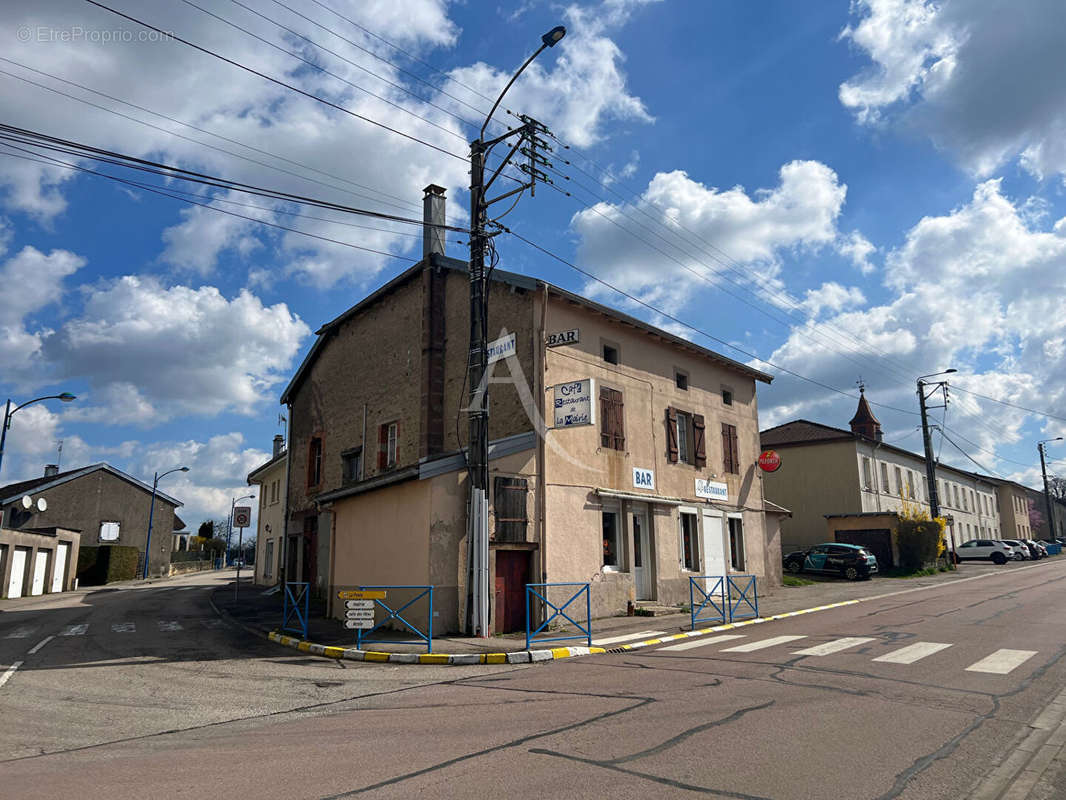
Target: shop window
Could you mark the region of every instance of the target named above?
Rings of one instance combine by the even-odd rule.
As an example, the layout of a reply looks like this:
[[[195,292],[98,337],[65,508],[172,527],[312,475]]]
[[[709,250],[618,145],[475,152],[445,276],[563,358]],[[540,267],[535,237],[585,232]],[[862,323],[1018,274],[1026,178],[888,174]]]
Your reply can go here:
[[[682,570],[696,572],[700,569],[698,552],[697,517],[694,513],[679,513],[682,556]]]
[[[526,542],[528,480],[521,478],[497,476],[494,481],[495,542]]]
[[[615,511],[604,510],[602,514],[602,531],[603,565],[605,571],[618,571],[620,566],[619,537],[618,525],[619,521],[619,514]]]
[[[732,569],[737,572],[743,572],[746,568],[746,563],[742,519],[737,517],[731,517],[728,519],[730,554],[730,561]]]

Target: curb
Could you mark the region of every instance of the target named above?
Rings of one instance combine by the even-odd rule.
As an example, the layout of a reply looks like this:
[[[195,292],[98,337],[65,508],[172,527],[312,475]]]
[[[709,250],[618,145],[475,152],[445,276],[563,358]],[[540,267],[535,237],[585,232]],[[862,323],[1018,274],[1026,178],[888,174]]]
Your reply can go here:
[[[271,641],[300,651],[327,658],[380,663],[442,665],[516,664],[535,663],[609,652],[602,647],[565,647],[542,650],[532,650],[513,652],[458,654],[426,654],[371,651],[323,645],[274,632],[267,634]]]

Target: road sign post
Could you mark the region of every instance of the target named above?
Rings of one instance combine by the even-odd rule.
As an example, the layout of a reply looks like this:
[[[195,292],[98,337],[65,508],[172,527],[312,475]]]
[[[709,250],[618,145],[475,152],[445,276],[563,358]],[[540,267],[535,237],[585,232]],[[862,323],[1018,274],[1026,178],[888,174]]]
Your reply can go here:
[[[233,525],[239,529],[239,533],[238,556],[236,560],[235,601],[238,596],[240,574],[240,570],[243,552],[243,530],[250,525],[251,511],[251,507],[235,507],[233,510]]]

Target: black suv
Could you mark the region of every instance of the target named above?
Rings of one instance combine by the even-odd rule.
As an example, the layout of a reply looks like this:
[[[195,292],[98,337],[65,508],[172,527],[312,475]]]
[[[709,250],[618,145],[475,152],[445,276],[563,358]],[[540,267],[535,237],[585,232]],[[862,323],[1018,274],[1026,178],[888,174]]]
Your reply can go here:
[[[783,557],[784,569],[791,573],[805,572],[838,574],[850,580],[866,579],[878,571],[877,558],[861,546],[841,543],[826,543],[817,545],[805,551],[797,551],[789,553]]]

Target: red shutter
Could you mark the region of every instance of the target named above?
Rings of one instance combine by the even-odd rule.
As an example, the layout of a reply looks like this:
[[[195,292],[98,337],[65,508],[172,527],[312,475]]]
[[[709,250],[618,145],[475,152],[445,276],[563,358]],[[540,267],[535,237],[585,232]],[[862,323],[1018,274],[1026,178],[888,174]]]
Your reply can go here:
[[[694,434],[694,454],[695,452],[694,465],[698,468],[706,467],[705,428],[704,416],[694,414],[692,419]]]
[[[677,410],[669,406],[666,410],[666,421],[667,431],[668,461],[675,464],[678,460],[677,417]]]
[[[387,467],[387,452],[388,430],[388,425],[381,425],[379,428],[379,439],[378,468],[379,472],[384,471]]]

